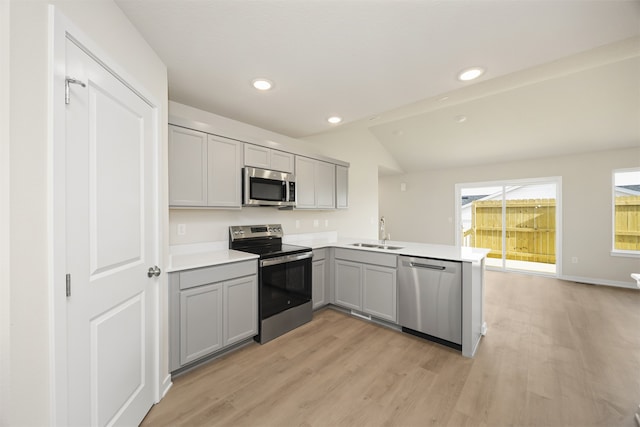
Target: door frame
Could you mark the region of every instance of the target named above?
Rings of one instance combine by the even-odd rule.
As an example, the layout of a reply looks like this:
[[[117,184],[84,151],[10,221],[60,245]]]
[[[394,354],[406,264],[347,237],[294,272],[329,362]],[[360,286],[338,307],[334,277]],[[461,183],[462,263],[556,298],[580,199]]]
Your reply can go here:
[[[556,271],[552,277],[562,277],[562,181],[562,176],[552,176],[546,177],[523,179],[511,179],[465,183],[455,183],[455,241],[457,246],[461,245],[462,238],[461,233],[462,226],[461,219],[461,191],[463,188],[476,187],[498,187],[508,185],[533,185],[553,182],[556,186],[556,211],[555,215],[556,227],[556,239],[555,243],[556,261]],[[531,271],[526,271],[526,274],[539,275],[548,275]],[[504,215],[505,200],[503,198],[503,214],[502,223],[504,224],[505,220]],[[504,251],[503,254],[503,265],[499,271],[511,271],[504,268]],[[503,232],[502,241],[503,252],[505,247],[505,237]]]
[[[64,94],[66,53],[65,44],[68,37],[77,45],[153,108],[154,132],[154,157],[150,163],[155,165],[156,189],[154,228],[157,238],[157,245],[151,257],[161,269],[165,271],[161,247],[164,242],[163,235],[162,207],[165,200],[162,182],[162,132],[163,102],[154,96],[85,34],[51,4],[48,11],[49,31],[48,64],[49,68],[48,97],[48,135],[47,154],[48,164],[47,239],[48,243],[49,311],[49,364],[50,378],[49,385],[51,425],[67,425],[68,415],[67,405],[68,385],[67,339],[66,264],[66,189],[65,176],[66,164],[65,157],[66,134]],[[160,400],[160,387],[168,388],[167,381],[162,382],[160,367],[161,324],[160,289],[166,289],[166,274],[161,276],[152,290],[153,348],[152,361],[155,375],[150,379],[155,403]]]

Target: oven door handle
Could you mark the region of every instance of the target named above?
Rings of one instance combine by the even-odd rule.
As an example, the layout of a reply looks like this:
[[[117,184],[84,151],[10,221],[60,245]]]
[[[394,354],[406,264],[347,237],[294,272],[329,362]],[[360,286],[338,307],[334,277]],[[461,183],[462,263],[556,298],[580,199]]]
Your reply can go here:
[[[265,259],[260,261],[260,267],[265,267],[284,263],[301,260],[309,258],[312,258],[313,254],[311,251],[303,253],[288,255],[272,258]]]

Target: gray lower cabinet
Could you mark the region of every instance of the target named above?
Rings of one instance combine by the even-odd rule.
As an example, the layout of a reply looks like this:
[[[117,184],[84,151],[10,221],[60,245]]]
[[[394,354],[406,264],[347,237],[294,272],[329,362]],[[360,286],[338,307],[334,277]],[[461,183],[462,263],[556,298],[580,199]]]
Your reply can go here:
[[[257,261],[252,260],[172,273],[169,275],[170,337],[170,370],[174,371],[236,343],[254,336],[258,333],[258,314]]]
[[[317,249],[313,251],[312,274],[312,293],[313,309],[317,309],[326,305],[330,302],[329,271],[330,264],[327,255],[327,249]]]
[[[397,256],[374,252],[361,251],[335,248],[335,304],[346,308],[360,311],[381,319],[397,323],[397,287],[396,276]]]
[[[213,284],[190,289],[180,293],[180,365],[188,364],[223,347],[223,299],[222,295],[223,291],[222,284]]]
[[[258,310],[257,277],[255,275],[224,282],[223,294],[224,302],[223,306],[224,310],[223,321],[223,345],[227,346],[254,336],[258,333]]]
[[[362,302],[361,304],[363,266],[359,263],[337,259],[335,261],[335,303],[346,308],[357,310],[362,310]]]
[[[397,322],[397,293],[396,268],[381,267],[365,264],[364,268],[362,300],[362,311],[376,317],[393,322]]]

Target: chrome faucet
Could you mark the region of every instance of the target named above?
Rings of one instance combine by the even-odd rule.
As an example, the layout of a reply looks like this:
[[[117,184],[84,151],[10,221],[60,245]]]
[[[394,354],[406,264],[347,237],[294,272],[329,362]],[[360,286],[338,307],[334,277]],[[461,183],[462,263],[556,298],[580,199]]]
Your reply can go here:
[[[386,244],[386,240],[387,238],[386,236],[385,219],[383,215],[380,219],[380,227],[379,229],[381,237],[381,242],[383,245]]]

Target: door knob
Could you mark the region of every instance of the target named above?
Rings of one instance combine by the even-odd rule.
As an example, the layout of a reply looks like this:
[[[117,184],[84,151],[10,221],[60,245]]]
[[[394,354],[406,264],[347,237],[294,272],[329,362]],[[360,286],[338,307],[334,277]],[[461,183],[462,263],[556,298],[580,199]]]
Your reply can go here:
[[[150,267],[147,273],[149,278],[154,277],[152,276],[158,277],[161,273],[161,271],[159,267],[157,266],[153,266],[155,267]]]

